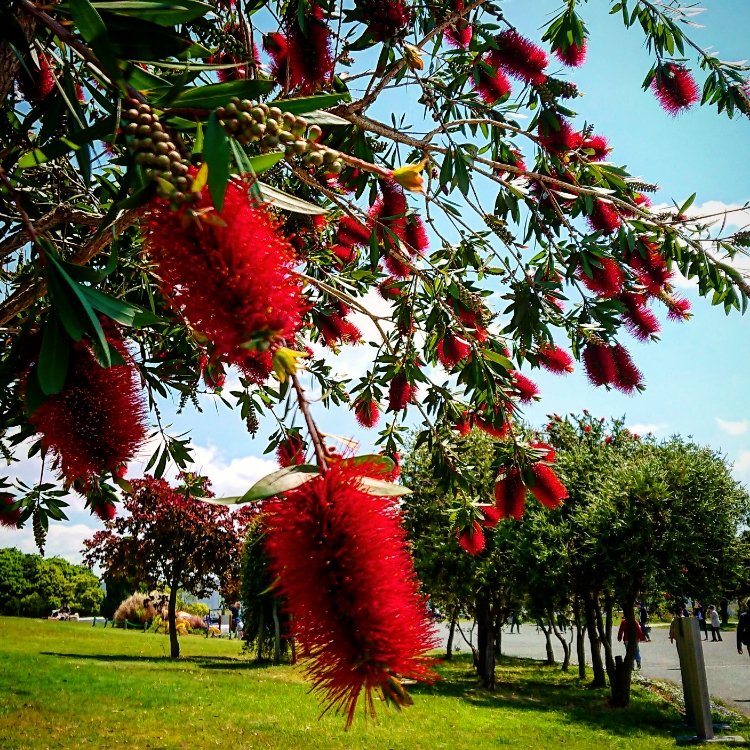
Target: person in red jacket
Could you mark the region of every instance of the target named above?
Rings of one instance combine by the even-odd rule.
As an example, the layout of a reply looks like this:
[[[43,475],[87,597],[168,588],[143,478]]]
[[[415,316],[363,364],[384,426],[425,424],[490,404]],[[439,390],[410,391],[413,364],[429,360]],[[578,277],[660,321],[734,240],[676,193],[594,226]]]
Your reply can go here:
[[[634,659],[637,669],[640,670],[642,664],[639,643],[645,640],[645,637],[641,628],[637,620],[634,623],[637,641]],[[619,628],[617,638],[619,642],[623,642],[627,653],[628,639],[628,626],[625,618],[623,614]]]

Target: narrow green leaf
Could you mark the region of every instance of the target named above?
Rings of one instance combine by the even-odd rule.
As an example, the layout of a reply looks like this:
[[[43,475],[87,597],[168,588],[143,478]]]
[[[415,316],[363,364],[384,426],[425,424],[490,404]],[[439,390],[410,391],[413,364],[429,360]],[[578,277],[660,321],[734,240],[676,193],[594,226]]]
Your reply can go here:
[[[264,200],[279,208],[281,210],[310,215],[322,215],[327,213],[327,209],[308,202],[295,196],[291,195],[264,183],[258,183],[258,187]]]
[[[121,15],[131,16],[164,26],[172,26],[199,18],[213,10],[212,6],[195,0],[177,0],[173,2],[161,2],[157,0],[106,0],[102,2],[93,2],[92,6],[97,9]]]
[[[118,65],[106,27],[100,15],[88,0],[69,0],[71,12],[76,26],[85,40],[90,45],[107,72],[119,77]]]
[[[203,155],[208,168],[208,188],[215,207],[218,211],[222,210],[226,190],[229,179],[229,159],[230,149],[227,135],[219,122],[215,111],[210,114],[206,129]]]
[[[275,82],[254,79],[252,80],[241,80],[195,87],[185,89],[174,98],[169,101],[170,106],[176,108],[188,108],[212,110],[220,106],[226,105],[232,97],[255,99],[270,92],[274,88]]]
[[[251,502],[275,496],[291,490],[318,476],[319,471],[317,466],[304,464],[284,468],[268,475],[257,482],[239,499],[241,503]]]
[[[46,395],[52,395],[60,392],[64,388],[68,367],[70,347],[70,340],[58,317],[53,312],[44,327],[38,370],[38,379],[42,392]]]
[[[144,325],[160,323],[161,319],[152,313],[137,306],[126,303],[111,297],[91,287],[82,285],[81,289],[92,308],[100,312],[109,318],[127,327],[140,327]]]
[[[290,113],[301,115],[327,109],[345,101],[349,101],[350,97],[348,93],[337,93],[333,94],[325,94],[307,97],[300,97],[292,99],[277,100],[269,103],[269,106],[273,106]]]
[[[271,168],[284,158],[284,152],[270,152],[272,153],[262,154],[257,156],[249,157],[248,160],[254,174],[259,175]]]
[[[404,486],[368,477],[360,477],[359,481],[363,491],[370,495],[386,497],[394,497],[412,494],[412,490]]]

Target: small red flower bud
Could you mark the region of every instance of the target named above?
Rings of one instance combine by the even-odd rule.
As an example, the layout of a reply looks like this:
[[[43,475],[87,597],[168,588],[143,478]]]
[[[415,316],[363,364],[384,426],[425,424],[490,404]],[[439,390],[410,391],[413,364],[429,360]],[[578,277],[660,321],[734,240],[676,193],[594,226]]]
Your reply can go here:
[[[482,527],[477,520],[471,522],[470,526],[463,529],[456,529],[456,535],[460,546],[464,551],[473,556],[480,554],[485,548],[486,542]]]

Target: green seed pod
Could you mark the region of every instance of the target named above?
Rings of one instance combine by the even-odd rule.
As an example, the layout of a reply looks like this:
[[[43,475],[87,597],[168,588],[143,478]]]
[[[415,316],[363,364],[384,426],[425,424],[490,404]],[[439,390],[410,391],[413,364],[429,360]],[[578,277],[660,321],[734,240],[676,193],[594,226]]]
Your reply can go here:
[[[226,116],[226,108],[222,106],[216,109],[216,112],[217,118],[222,119]]]
[[[253,107],[253,102],[247,99],[243,99],[239,104],[239,108],[245,112],[249,112]]]
[[[143,152],[139,152],[141,153],[136,154],[135,159],[136,163],[142,165],[146,165],[150,163],[154,158],[151,153]]]
[[[263,123],[255,122],[250,126],[248,133],[254,138],[261,138],[266,132],[266,127]]]
[[[149,136],[151,133],[151,126],[143,124],[137,126],[137,131],[138,135],[145,136]]]
[[[159,155],[166,154],[169,152],[169,145],[164,142],[156,143],[153,149],[154,152]]]
[[[337,160],[332,163],[327,167],[327,171],[332,174],[336,175],[340,174],[343,170],[343,166],[344,166],[342,162]]]
[[[268,118],[265,124],[267,133],[274,135],[277,135],[280,131],[279,124],[277,120],[272,118]]]
[[[158,130],[152,133],[153,140],[158,143],[161,142],[169,142],[169,137],[164,131]]]
[[[309,127],[308,132],[308,139],[312,141],[317,141],[322,135],[322,130],[319,125],[314,124]]]
[[[293,147],[296,154],[300,155],[304,155],[309,149],[309,145],[306,141],[302,140],[298,140],[293,143]]]
[[[237,114],[238,110],[237,106],[234,102],[230,102],[227,106],[226,109],[226,113],[233,116]]]
[[[293,113],[289,112],[284,112],[282,116],[282,120],[285,127],[285,129],[291,129],[295,122],[297,118]]]
[[[268,116],[276,120],[280,120],[283,116],[282,110],[277,107],[271,107],[268,112]]]
[[[151,114],[147,113],[141,113],[138,117],[139,124],[151,124],[154,118]]]
[[[188,179],[184,176],[180,176],[175,179],[174,183],[177,188],[181,190],[187,190],[189,183]]]
[[[308,158],[308,162],[312,165],[317,167],[322,166],[324,160],[323,155],[319,152],[314,152],[309,154]]]
[[[171,151],[167,153],[171,163],[182,163],[182,157],[180,153],[173,147]]]
[[[148,137],[138,141],[134,144],[137,149],[145,151],[152,151],[154,147],[154,143],[152,138]]]
[[[278,136],[281,143],[284,144],[292,143],[295,139],[295,136],[291,133],[283,129]]]
[[[138,119],[139,113],[137,109],[129,109],[123,115],[124,119],[127,119],[134,122]]]
[[[129,123],[125,128],[125,133],[131,135],[135,135],[137,132],[139,126],[135,123]]]
[[[329,150],[325,150],[323,154],[324,163],[328,165],[333,164],[339,158],[336,152]]]
[[[279,140],[277,136],[273,135],[266,134],[263,138],[261,142],[261,147],[268,149],[276,148],[279,144]]]
[[[259,106],[255,106],[249,110],[249,114],[258,122],[262,123],[265,119],[266,113],[263,108]]]
[[[171,163],[169,157],[166,155],[161,155],[156,158],[155,163],[156,168],[164,172],[170,169]]]

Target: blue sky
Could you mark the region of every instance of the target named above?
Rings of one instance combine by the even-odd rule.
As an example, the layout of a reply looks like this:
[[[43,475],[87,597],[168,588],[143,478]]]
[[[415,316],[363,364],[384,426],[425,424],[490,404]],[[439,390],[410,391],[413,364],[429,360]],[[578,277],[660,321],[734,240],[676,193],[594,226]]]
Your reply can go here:
[[[653,197],[655,203],[680,202],[697,191],[694,213],[750,202],[750,170],[746,169],[750,146],[750,121],[740,116],[731,121],[707,108],[694,109],[674,119],[664,113],[651,93],[639,88],[651,61],[637,29],[624,30],[620,17],[607,15],[608,3],[593,0],[580,8],[591,34],[587,64],[570,76],[586,94],[575,102],[580,119],[594,123],[596,132],[607,136],[614,150],[610,160],[627,166],[632,173],[659,184],[661,190]],[[688,285],[679,291],[689,297],[693,305],[694,319],[682,324],[664,322],[660,342],[642,345],[634,341],[626,343],[646,379],[647,391],[631,397],[591,387],[580,371],[562,378],[535,371],[531,376],[541,387],[542,401],[525,410],[531,424],[542,425],[548,413],[578,413],[585,408],[598,417],[624,417],[633,431],[664,437],[677,433],[723,452],[735,466],[735,476],[750,486],[750,420],[748,318],[735,313],[727,317],[721,308],[713,308]],[[277,468],[273,458],[261,455],[266,445],[263,431],[253,442],[239,417],[212,398],[203,396],[204,414],[164,415],[172,434],[191,430],[198,469],[209,475],[219,494],[240,494],[261,476]],[[750,3],[745,0],[708,0],[706,12],[693,19],[707,28],[688,31],[701,46],[713,45],[723,60],[738,60],[750,53],[744,31],[750,28]],[[82,510],[83,502],[74,498],[69,523],[51,526],[47,552],[79,560],[80,541],[101,525]],[[543,0],[507,0],[503,5],[507,18],[529,37],[539,40],[542,26],[560,3]],[[316,409],[323,431],[361,440],[361,452],[368,452],[373,436],[364,433],[346,410],[327,415]],[[364,346],[347,350],[333,362],[336,370],[351,375],[362,374],[368,362],[371,348]],[[30,529],[17,532],[0,529],[0,546],[16,546],[34,552]],[[39,465],[25,460],[7,471],[30,482],[39,478]],[[750,210],[735,218],[740,225],[750,224]]]

